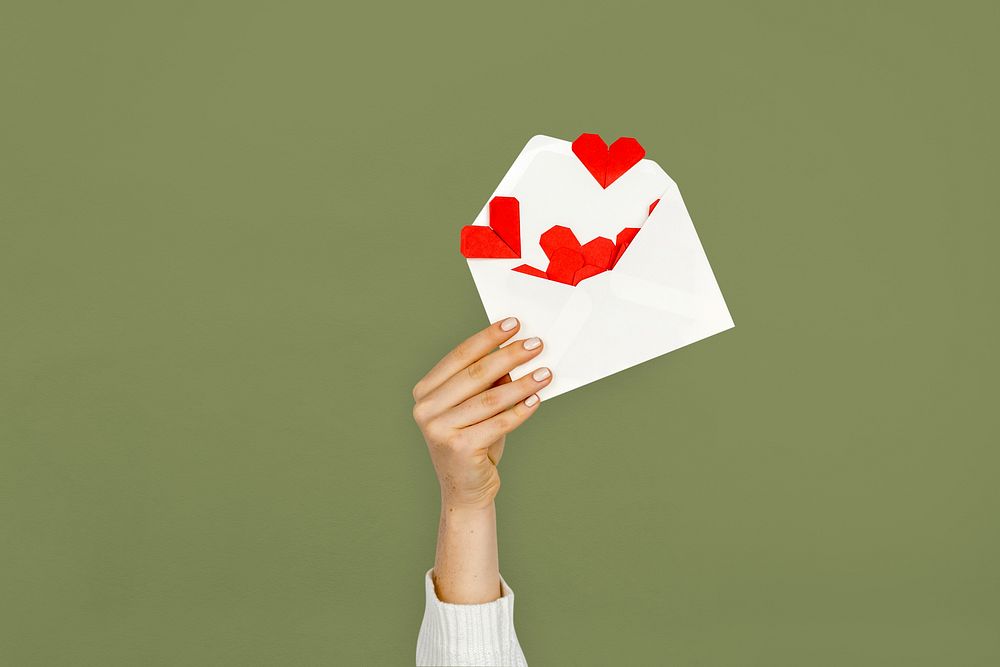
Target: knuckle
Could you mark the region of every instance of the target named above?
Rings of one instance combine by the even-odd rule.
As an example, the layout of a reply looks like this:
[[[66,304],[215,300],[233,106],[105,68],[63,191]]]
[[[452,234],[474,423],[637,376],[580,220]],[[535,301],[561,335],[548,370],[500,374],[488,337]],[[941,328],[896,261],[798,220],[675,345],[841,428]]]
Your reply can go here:
[[[488,409],[497,407],[499,403],[499,397],[495,391],[487,391],[480,395],[480,402],[481,406]]]
[[[454,451],[462,448],[465,443],[465,437],[461,431],[454,431],[442,438],[442,444],[447,448]]]
[[[525,375],[518,379],[519,390],[522,395],[522,398],[526,397],[533,392],[538,382],[534,380],[532,373],[526,373]]]
[[[412,412],[413,419],[419,424],[424,424],[429,418],[429,408],[426,403],[418,401],[413,407]]]
[[[454,348],[453,353],[455,359],[461,362],[467,362],[472,360],[472,351],[469,341],[463,341]]]
[[[467,367],[467,372],[470,378],[477,381],[483,379],[485,374],[486,370],[484,366],[481,362],[476,362]]]
[[[437,442],[445,442],[449,439],[449,435],[446,429],[435,419],[430,419],[425,425],[424,429],[428,439]]]
[[[497,430],[501,433],[508,433],[517,425],[517,421],[511,413],[506,413],[499,416],[497,423]]]
[[[509,366],[513,367],[523,362],[532,355],[532,352],[525,350],[522,344],[513,344],[502,349],[505,354],[505,359]]]

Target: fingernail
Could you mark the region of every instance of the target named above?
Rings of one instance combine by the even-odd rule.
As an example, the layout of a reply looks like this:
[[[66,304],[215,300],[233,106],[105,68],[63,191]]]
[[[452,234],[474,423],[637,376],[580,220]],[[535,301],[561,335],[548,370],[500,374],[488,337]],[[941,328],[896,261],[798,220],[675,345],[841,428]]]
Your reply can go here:
[[[510,331],[517,327],[519,321],[515,318],[511,317],[506,319],[501,323],[500,327],[502,331]]]
[[[539,397],[535,394],[530,395],[524,402],[527,407],[531,407],[539,402]]]
[[[525,350],[532,350],[537,348],[541,345],[541,341],[538,337],[533,337],[525,341],[523,345]]]
[[[532,377],[536,382],[543,381],[551,375],[549,369],[545,368],[540,368],[533,372]]]

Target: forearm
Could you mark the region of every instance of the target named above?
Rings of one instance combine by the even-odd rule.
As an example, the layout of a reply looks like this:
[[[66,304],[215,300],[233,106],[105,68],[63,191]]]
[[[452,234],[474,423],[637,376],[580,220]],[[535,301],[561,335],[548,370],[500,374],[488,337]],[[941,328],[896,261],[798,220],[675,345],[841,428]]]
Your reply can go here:
[[[442,499],[442,504],[433,577],[436,591],[440,601],[458,604],[476,604],[494,601],[502,596],[499,571],[495,505],[491,502],[488,507],[480,509],[463,508],[450,504],[447,499]]]
[[[499,574],[495,506],[493,502],[500,484],[497,466],[503,453],[506,436],[537,411],[540,402],[537,392],[552,382],[552,373],[543,367],[513,381],[508,373],[540,354],[543,344],[537,337],[506,345],[519,329],[517,318],[505,318],[464,341],[441,360],[413,387],[413,416],[424,437],[441,489],[442,502],[434,568],[424,575],[425,611],[417,642],[416,665],[526,665],[513,625],[514,593]]]

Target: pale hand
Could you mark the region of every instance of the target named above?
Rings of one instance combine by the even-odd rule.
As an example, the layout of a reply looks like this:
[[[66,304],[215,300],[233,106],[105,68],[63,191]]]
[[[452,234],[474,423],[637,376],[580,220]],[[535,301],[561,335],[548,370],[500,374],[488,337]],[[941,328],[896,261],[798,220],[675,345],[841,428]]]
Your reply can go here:
[[[496,466],[503,453],[506,434],[515,429],[537,410],[539,399],[536,392],[551,382],[550,370],[542,367],[512,383],[509,374],[511,370],[538,355],[542,349],[542,342],[536,338],[514,342],[498,350],[499,346],[513,337],[520,328],[516,318],[507,318],[470,337],[445,356],[415,385],[413,416],[423,434],[440,484],[443,504],[455,508],[485,509],[491,505],[500,487],[500,480]]]

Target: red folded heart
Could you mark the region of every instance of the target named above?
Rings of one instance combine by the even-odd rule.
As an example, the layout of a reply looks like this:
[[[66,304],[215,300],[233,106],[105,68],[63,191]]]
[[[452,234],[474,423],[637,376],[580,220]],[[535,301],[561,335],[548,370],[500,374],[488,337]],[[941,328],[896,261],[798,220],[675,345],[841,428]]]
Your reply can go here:
[[[625,228],[616,236],[616,249],[612,260],[608,268],[612,270],[626,250],[629,245],[639,231],[639,228]],[[648,208],[649,215],[651,214],[661,200],[657,199],[652,202]]]
[[[575,286],[584,280],[614,268],[638,232],[640,228],[625,228],[617,234],[615,243],[604,237],[597,237],[582,246],[571,229],[557,224],[541,235],[538,243],[550,261],[546,271],[524,264],[511,270]],[[489,203],[489,226],[475,225],[462,227],[460,238],[461,253],[467,258],[517,258],[521,256],[519,202],[515,197],[494,197]],[[608,150],[598,136],[584,134],[574,144],[574,151],[579,155],[577,144],[584,140],[584,146],[593,141],[586,137],[596,137],[608,155],[612,155],[616,145],[625,140],[620,139]],[[640,153],[629,166],[639,161],[644,153],[639,145]],[[648,208],[650,215],[660,200],[657,199]],[[607,167],[604,174],[613,173],[618,167]],[[596,179],[597,174],[588,166]],[[611,180],[621,175],[624,169]]]
[[[582,253],[585,260],[586,264],[601,268],[603,270],[610,268],[616,249],[615,243],[604,237],[597,237],[582,246]]]
[[[555,250],[551,256],[549,265],[546,271],[547,277],[551,280],[568,284],[574,284],[574,278],[577,272],[585,266],[585,261],[581,253],[577,250],[567,247],[562,247]]]
[[[568,248],[580,252],[581,246],[574,234],[568,227],[557,225],[552,227],[541,235],[539,244],[549,259],[552,260],[554,252],[560,248]]]
[[[612,269],[638,231],[638,228],[624,228],[617,236],[617,244],[604,237],[598,237],[581,246],[571,229],[557,224],[542,234],[539,243],[549,260],[549,265],[545,271],[526,264],[516,267],[512,270],[537,277],[575,286],[586,279]]]
[[[489,226],[473,225],[463,227],[460,236],[460,247],[462,255],[467,258],[517,258],[521,256],[520,235],[519,201],[512,197],[494,197],[489,203]]]
[[[613,259],[610,264],[609,268],[613,269],[624,253],[631,242],[639,231],[639,228],[625,228],[616,236],[616,252]]]
[[[588,264],[579,269],[574,275],[572,284],[575,286],[585,279],[601,273],[607,270],[607,269],[591,265]]]
[[[572,150],[588,170],[603,188],[607,188],[616,180],[641,160],[645,156],[645,151],[635,138],[623,137],[618,139],[609,147],[598,134],[582,133],[572,144]]]

